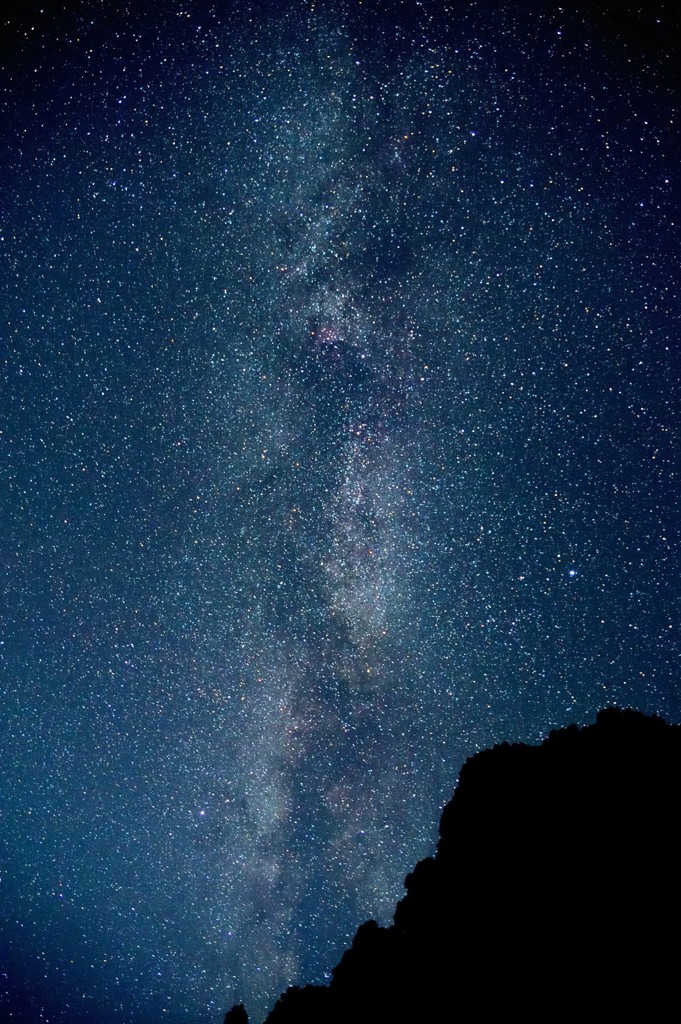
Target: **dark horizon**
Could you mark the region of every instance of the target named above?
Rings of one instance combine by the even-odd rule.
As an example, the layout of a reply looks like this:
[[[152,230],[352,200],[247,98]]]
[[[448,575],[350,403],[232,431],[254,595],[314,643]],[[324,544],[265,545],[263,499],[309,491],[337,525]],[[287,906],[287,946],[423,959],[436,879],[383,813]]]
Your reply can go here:
[[[681,728],[637,712],[610,707],[599,712],[595,724],[552,731],[540,746],[501,743],[466,760],[452,797],[442,812],[436,854],[419,862],[405,879],[405,892],[388,927],[365,921],[333,971],[330,986],[290,987],[279,999],[264,1024],[343,1024],[351,1019],[358,1024],[411,1024],[418,1020],[460,1020],[514,1018],[544,1021],[547,1014],[571,1020],[586,1012],[615,1020],[633,1013],[643,1019],[662,1020],[674,998],[677,949],[672,930],[681,905],[676,815],[681,787]],[[228,1011],[223,1024],[248,1024],[246,1010],[241,1004]]]

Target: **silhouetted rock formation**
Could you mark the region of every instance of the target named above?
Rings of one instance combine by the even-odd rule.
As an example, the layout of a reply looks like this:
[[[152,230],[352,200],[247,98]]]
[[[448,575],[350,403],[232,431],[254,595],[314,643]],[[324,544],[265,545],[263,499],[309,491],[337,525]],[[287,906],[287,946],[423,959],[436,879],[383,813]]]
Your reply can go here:
[[[553,732],[540,747],[503,744],[470,758],[462,768],[457,787],[442,816],[436,856],[420,862],[406,880],[407,894],[397,907],[392,927],[382,928],[372,921],[363,924],[333,973],[330,987],[291,988],[279,999],[265,1024],[364,1024],[485,1020],[497,1014],[514,1014],[524,1020],[636,1017],[649,1020],[663,1019],[675,1002],[678,964],[679,866],[681,859],[677,826],[681,770],[681,728],[633,711],[609,709],[600,713],[596,725]]]
[[[231,1011],[228,1011],[224,1019],[224,1024],[248,1024],[248,1017],[243,1004],[239,1004],[232,1007]]]

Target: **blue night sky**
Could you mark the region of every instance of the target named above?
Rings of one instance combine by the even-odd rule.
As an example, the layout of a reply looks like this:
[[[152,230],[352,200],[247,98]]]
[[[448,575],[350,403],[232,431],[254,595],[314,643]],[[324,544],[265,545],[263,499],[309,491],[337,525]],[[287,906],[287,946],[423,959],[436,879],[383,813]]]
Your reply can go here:
[[[0,228],[0,1019],[25,1024],[217,1024],[235,1000],[260,1021],[285,986],[323,981],[362,920],[389,922],[407,870],[434,847],[439,814],[466,756],[503,739],[537,742],[550,728],[588,720],[612,702],[681,720],[674,639],[679,511],[674,417],[679,401],[679,67],[661,3],[632,26],[543,3],[258,2],[133,5],[83,0],[60,11],[30,3],[2,29]]]

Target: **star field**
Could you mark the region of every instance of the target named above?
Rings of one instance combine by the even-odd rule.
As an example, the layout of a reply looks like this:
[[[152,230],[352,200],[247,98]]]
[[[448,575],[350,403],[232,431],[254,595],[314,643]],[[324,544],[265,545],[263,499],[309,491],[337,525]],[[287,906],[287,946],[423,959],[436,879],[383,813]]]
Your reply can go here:
[[[287,985],[323,981],[362,920],[389,921],[408,869],[434,847],[438,816],[466,756],[501,739],[531,741],[613,703],[681,719],[675,650],[678,522],[675,416],[678,404],[679,92],[663,47],[646,54],[583,15],[547,5],[295,3],[177,4],[154,15],[85,1],[56,16],[37,7],[8,22],[3,76],[0,457],[1,505],[0,1009],[11,1020],[103,1024],[219,1021],[233,1002],[244,1001],[257,1022]]]

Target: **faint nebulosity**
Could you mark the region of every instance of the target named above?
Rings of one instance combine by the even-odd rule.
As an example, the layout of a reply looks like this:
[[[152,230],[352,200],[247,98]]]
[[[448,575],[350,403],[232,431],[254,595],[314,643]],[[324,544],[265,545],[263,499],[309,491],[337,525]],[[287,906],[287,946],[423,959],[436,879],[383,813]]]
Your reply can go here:
[[[467,755],[501,739],[535,742],[552,727],[591,720],[603,704],[629,705],[680,720],[672,636],[679,512],[674,478],[679,312],[678,83],[663,45],[637,50],[635,36],[554,5],[318,2],[164,5],[158,12],[83,0],[58,14],[36,7],[9,21],[3,77],[0,474],[2,749],[0,1009],[59,1024],[215,1023],[239,1000],[260,1020],[286,985],[323,981],[362,920],[389,921],[407,871],[434,848],[439,812]]]

